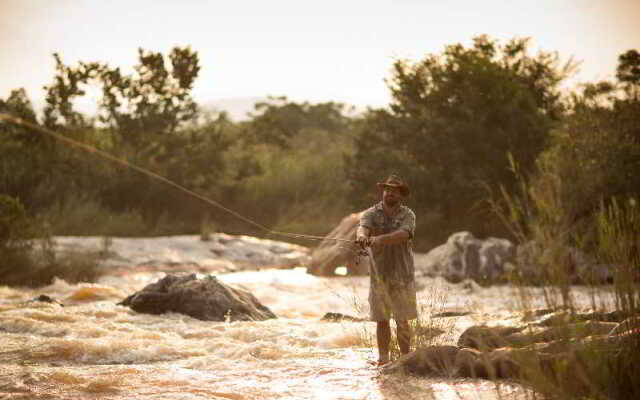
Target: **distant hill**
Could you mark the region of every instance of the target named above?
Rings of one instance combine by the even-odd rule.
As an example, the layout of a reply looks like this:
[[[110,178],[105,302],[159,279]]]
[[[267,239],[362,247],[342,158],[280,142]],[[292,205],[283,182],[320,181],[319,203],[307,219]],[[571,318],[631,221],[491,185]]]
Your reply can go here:
[[[206,111],[214,111],[218,112],[222,111],[226,111],[233,121],[242,121],[251,119],[247,114],[255,111],[254,107],[256,103],[275,101],[266,97],[240,97],[238,98],[228,98],[199,103],[202,109]],[[366,106],[354,106],[346,105],[344,112],[346,116],[354,117],[355,116],[360,115],[366,111]],[[288,101],[292,101],[290,98]]]
[[[217,112],[226,111],[231,119],[236,122],[250,120],[248,114],[255,111],[255,104],[262,102],[266,102],[275,101],[267,97],[256,97],[248,97],[226,98],[208,101],[200,101],[196,100],[202,110],[212,112]],[[74,104],[74,109],[89,116],[95,115],[97,110],[97,106],[94,99],[82,99]],[[41,117],[46,103],[43,99],[33,99],[32,102],[35,112]],[[347,107],[344,111],[346,116],[355,116],[364,112],[367,107],[359,106],[351,108]]]
[[[256,103],[268,101],[268,99],[264,97],[241,97],[237,98],[228,98],[199,103],[203,110],[210,111],[215,111],[219,112],[223,111],[227,112],[230,117],[233,121],[241,121],[250,119],[248,113],[254,111],[254,107]]]

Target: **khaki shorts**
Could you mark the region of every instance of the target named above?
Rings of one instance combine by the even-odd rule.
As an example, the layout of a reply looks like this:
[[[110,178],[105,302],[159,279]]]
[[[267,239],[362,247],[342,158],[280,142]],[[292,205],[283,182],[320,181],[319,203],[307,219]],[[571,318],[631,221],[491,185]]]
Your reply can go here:
[[[372,283],[369,290],[370,319],[377,322],[386,321],[392,318],[397,321],[411,320],[417,318],[417,308],[415,283],[412,282],[406,285],[399,286],[395,285],[391,286],[382,282]]]

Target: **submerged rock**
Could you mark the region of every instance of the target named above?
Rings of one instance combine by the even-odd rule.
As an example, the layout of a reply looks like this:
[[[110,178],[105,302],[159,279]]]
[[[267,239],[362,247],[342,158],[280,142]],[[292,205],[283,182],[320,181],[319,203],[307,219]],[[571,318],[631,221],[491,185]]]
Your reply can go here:
[[[449,311],[445,311],[431,315],[433,316],[430,317],[435,318],[446,318],[457,317],[466,316],[472,314],[472,312],[471,311],[461,310],[451,310]]]
[[[47,295],[43,294],[40,295],[32,299],[31,298],[31,302],[41,302],[55,304],[60,305],[58,306],[64,307],[64,304],[61,303],[57,300]]]
[[[327,312],[321,319],[322,321],[337,322],[348,321],[355,322],[359,322],[366,321],[366,319],[355,317],[348,315],[340,313],[331,312]]]
[[[159,314],[170,312],[185,314],[197,319],[211,321],[235,321],[262,320],[277,318],[274,313],[261,303],[250,293],[244,290],[232,287],[221,282],[214,276],[210,275],[202,279],[198,279],[194,273],[189,275],[168,275],[156,282],[149,285],[123,300],[119,305],[127,306],[140,313]]]

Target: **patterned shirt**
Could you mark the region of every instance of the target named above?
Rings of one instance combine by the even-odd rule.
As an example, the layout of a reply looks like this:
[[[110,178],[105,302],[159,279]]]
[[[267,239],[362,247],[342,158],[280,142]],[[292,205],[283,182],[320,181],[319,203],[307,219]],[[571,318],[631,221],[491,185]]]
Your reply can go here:
[[[389,217],[384,213],[382,201],[368,209],[361,215],[359,225],[369,229],[371,235],[376,236],[393,232],[400,230],[404,230],[409,233],[409,240],[398,244],[391,244],[373,247],[372,251],[375,267],[370,270],[372,282],[380,280],[386,283],[404,286],[414,282],[414,264],[411,240],[414,236],[416,218],[414,212],[402,204],[396,215]]]

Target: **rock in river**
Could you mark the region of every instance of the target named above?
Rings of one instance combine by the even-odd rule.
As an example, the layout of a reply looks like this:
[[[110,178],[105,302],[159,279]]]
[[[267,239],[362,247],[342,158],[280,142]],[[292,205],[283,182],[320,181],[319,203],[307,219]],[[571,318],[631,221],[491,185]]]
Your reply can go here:
[[[335,271],[338,267],[345,266],[347,270],[347,275],[367,275],[369,268],[368,257],[358,257],[358,247],[353,243],[345,242],[345,240],[355,240],[357,230],[362,212],[349,214],[340,222],[338,226],[327,235],[327,239],[323,240],[316,249],[314,249],[311,255],[311,260],[307,272],[313,275],[320,276],[331,276],[335,275]]]
[[[170,312],[175,312],[185,314],[197,319],[212,321],[224,321],[228,318],[232,321],[263,320],[276,318],[275,314],[265,306],[260,303],[251,293],[222,283],[216,277],[211,275],[198,279],[194,273],[189,275],[168,275],[156,282],[129,296],[119,304],[127,306],[140,313],[159,314]]]

